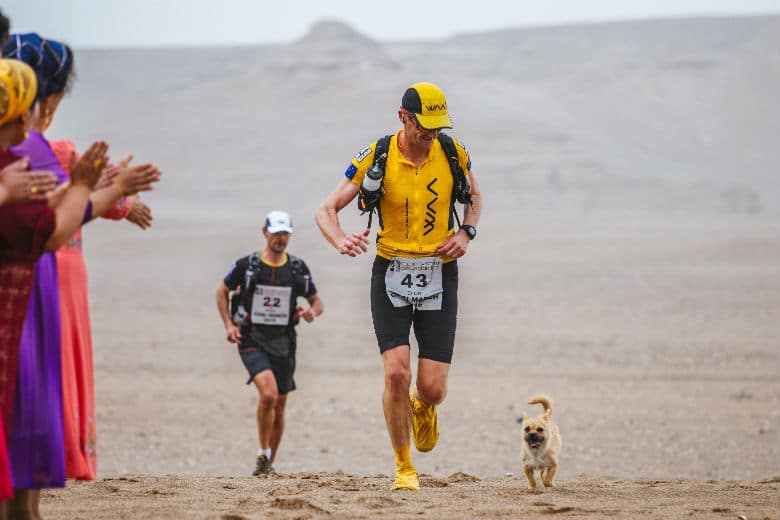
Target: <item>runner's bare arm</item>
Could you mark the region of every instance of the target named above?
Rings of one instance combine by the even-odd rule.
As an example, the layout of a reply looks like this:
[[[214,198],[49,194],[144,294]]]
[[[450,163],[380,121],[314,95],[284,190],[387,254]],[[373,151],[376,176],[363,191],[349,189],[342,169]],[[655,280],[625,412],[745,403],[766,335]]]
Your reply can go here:
[[[474,172],[470,172],[466,177],[469,181],[473,205],[465,205],[466,210],[464,214],[464,225],[470,225],[477,228],[482,212],[482,197],[480,189],[475,178]]]
[[[307,322],[312,322],[315,318],[322,314],[324,310],[324,306],[322,301],[317,294],[307,297],[307,302],[308,300],[310,306],[304,310],[299,306],[300,316]]]
[[[326,199],[318,209],[315,215],[315,220],[323,235],[340,253],[354,257],[368,250],[368,237],[370,230],[366,229],[359,233],[346,234],[341,227],[338,218],[338,212],[353,200],[359,192],[359,187],[355,185],[348,179],[344,177],[336,188]]]
[[[472,200],[473,204],[465,206],[463,225],[471,225],[477,229],[482,210],[482,196],[473,172],[466,176],[470,185]],[[437,249],[437,253],[443,254],[452,258],[459,258],[465,255],[469,244],[470,240],[466,232],[459,229],[456,233],[448,237]]]

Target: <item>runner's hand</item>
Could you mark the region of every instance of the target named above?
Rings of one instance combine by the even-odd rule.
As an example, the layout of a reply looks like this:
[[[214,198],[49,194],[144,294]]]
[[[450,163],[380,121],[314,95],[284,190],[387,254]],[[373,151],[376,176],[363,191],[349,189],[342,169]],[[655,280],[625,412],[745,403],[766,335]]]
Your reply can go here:
[[[229,323],[231,324],[226,325],[226,337],[228,342],[237,344],[241,342],[242,337],[239,328],[235,324]]]
[[[305,309],[301,306],[298,306],[297,311],[297,315],[301,318],[303,318],[306,322],[310,323],[314,321],[315,316],[311,307]]]
[[[370,229],[366,229],[362,232],[358,233],[351,233],[338,243],[338,247],[339,253],[355,257],[364,252],[367,252],[368,248],[368,236],[370,232]]]
[[[459,230],[458,232],[448,237],[442,244],[437,247],[436,251],[438,254],[442,254],[454,259],[460,258],[465,255],[470,240],[465,231]]]

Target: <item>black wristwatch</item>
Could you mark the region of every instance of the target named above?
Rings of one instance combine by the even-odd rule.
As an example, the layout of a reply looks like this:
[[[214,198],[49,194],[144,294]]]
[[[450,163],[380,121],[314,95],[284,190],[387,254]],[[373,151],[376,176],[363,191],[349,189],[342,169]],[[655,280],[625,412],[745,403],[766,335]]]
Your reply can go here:
[[[473,240],[476,236],[477,232],[476,228],[470,225],[462,225],[460,228],[466,232],[470,240]]]

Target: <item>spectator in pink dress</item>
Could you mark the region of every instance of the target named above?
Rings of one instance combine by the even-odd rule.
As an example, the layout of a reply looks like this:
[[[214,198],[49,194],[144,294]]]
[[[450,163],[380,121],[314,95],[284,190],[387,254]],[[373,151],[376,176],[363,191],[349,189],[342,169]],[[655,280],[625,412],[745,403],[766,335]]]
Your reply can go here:
[[[7,438],[12,417],[20,339],[33,279],[34,262],[43,252],[56,250],[80,225],[88,203],[88,198],[106,160],[107,145],[101,142],[93,144],[81,160],[73,166],[73,177],[70,187],[47,199],[43,191],[53,183],[51,176],[42,184],[37,181],[29,186],[30,193],[27,198],[15,188],[5,191],[15,195],[6,197],[0,207],[0,412],[2,430],[0,434],[0,501],[10,498],[11,479],[8,470]],[[33,70],[22,62],[0,59],[0,173],[0,184],[6,186],[7,176],[14,176],[28,165],[21,160],[7,149],[25,140],[29,122],[29,108],[36,96],[37,82]],[[14,500],[9,509],[4,502],[2,510],[14,518],[33,518],[28,502]],[[29,500],[29,495],[23,492],[20,498]],[[13,507],[24,503],[20,509]],[[47,175],[38,175],[43,180]],[[12,182],[17,188],[20,183]]]
[[[12,476],[16,490],[29,490],[29,502],[33,517],[38,516],[39,489],[47,487],[62,487],[65,483],[66,432],[75,433],[68,446],[82,452],[78,435],[79,423],[63,421],[63,387],[68,397],[80,387],[72,380],[63,381],[61,312],[58,269],[55,255],[46,253],[36,262],[34,288],[28,309],[19,350],[19,359],[9,457]],[[31,117],[32,128],[24,142],[12,149],[15,154],[29,158],[33,168],[54,171],[60,185],[67,185],[68,177],[43,134],[69,85],[73,69],[73,55],[69,47],[53,40],[46,40],[35,34],[13,35],[3,49],[4,55],[24,62],[33,67],[39,86]],[[130,168],[127,160],[120,163],[119,172],[113,182],[92,194],[82,220],[86,222],[112,208],[122,196],[150,187],[161,175],[152,164]],[[91,366],[80,366],[75,372],[92,380]],[[65,347],[71,358],[79,358],[73,351],[74,345],[70,341]],[[78,414],[80,410],[71,410],[70,418]]]

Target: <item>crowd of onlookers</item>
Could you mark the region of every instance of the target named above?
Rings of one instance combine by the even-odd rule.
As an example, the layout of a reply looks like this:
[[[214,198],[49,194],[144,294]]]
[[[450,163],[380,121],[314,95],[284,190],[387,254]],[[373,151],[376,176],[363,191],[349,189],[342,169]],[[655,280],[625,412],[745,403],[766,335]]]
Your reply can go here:
[[[70,140],[49,141],[45,134],[57,112],[57,108],[73,82],[74,54],[66,44],[34,34],[10,34],[10,22],[0,11],[0,41],[3,50],[0,65],[0,412],[0,518],[39,519],[40,489],[65,486],[66,478],[88,480],[96,478],[96,433],[91,338],[86,269],[82,253],[81,227],[97,217],[119,220],[126,219],[144,229],[151,225],[151,211],[136,194],[151,189],[162,173],[152,164],[133,165],[131,157],[111,163],[108,156],[108,143],[97,141],[80,154]]]

